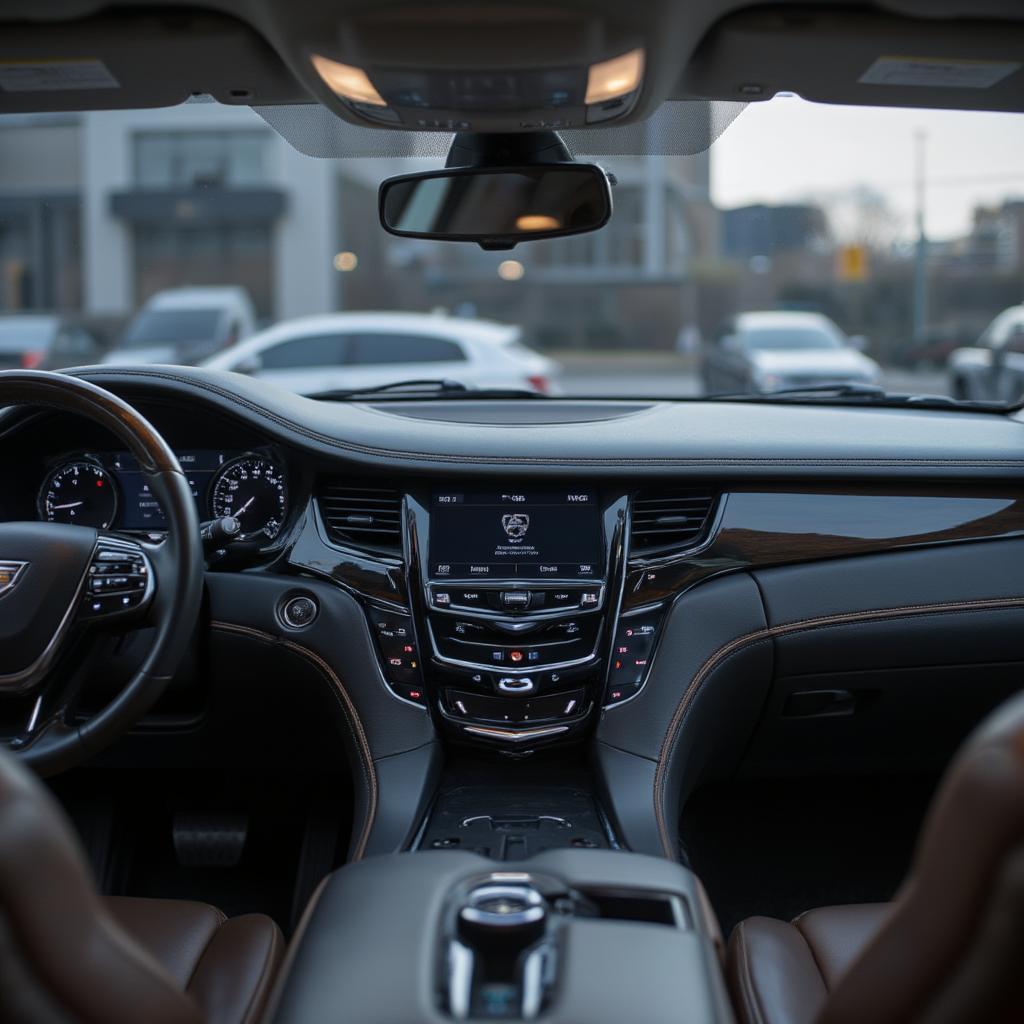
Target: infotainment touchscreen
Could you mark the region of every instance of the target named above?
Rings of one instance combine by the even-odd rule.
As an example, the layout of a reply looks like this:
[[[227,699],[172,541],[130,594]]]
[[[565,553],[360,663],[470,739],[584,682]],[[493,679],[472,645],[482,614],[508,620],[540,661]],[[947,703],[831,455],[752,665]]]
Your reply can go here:
[[[429,537],[429,574],[436,579],[492,578],[497,579],[591,579],[601,576],[602,546],[601,513],[596,493],[585,491],[510,491],[446,490],[433,493]]]

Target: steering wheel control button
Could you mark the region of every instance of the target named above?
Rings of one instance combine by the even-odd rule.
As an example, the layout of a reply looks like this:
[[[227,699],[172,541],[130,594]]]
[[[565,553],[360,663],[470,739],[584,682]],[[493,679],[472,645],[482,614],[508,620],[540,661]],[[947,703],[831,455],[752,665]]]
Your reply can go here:
[[[286,600],[281,609],[281,618],[285,625],[292,629],[302,629],[307,627],[315,621],[319,613],[319,606],[316,600],[310,595],[296,595]]]
[[[90,618],[138,610],[151,596],[151,574],[148,562],[140,547],[131,542],[103,536],[98,542],[89,566],[87,584],[82,598],[81,613]]]

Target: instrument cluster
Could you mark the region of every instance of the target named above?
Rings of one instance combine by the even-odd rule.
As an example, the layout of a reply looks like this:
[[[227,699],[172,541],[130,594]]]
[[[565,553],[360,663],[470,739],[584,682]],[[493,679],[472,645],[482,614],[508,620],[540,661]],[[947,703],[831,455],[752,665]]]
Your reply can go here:
[[[166,529],[166,518],[137,461],[127,452],[85,453],[61,459],[50,466],[39,489],[36,512],[41,521],[69,523],[101,529],[154,532]],[[200,520],[232,516],[241,521],[242,531],[238,538],[265,545],[275,540],[284,525],[288,509],[287,472],[270,448],[237,453],[205,449],[177,452],[177,456],[192,490]]]

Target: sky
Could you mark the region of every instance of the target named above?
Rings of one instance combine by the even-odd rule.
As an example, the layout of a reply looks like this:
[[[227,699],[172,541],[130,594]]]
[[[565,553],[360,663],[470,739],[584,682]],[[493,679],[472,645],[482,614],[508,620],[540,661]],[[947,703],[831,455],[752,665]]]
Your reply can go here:
[[[1024,198],[1024,114],[844,107],[810,103],[794,96],[780,96],[766,102],[749,104],[711,147],[712,197],[717,206],[726,208],[760,202],[773,203],[808,199],[841,203],[842,194],[865,185],[882,192],[894,212],[900,236],[911,237],[914,223],[914,138],[917,131],[925,132],[926,193],[926,232],[935,240],[968,234],[975,204],[996,204],[1007,197]]]

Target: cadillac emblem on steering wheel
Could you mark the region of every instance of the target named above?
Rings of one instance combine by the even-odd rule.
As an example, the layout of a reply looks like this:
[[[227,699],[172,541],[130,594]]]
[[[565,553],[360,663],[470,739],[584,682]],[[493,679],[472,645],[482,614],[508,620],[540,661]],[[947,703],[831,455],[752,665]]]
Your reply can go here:
[[[528,514],[516,513],[504,514],[501,521],[503,528],[510,541],[517,541],[522,539],[526,534],[529,528],[530,518]]]
[[[22,561],[2,561],[0,564],[0,596],[11,590],[20,579],[24,571],[30,563]]]

